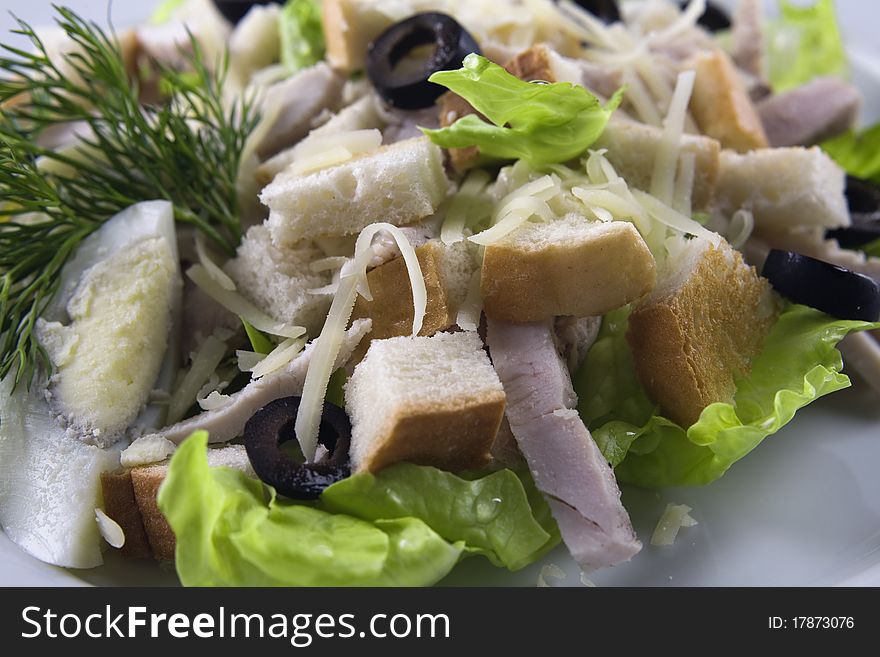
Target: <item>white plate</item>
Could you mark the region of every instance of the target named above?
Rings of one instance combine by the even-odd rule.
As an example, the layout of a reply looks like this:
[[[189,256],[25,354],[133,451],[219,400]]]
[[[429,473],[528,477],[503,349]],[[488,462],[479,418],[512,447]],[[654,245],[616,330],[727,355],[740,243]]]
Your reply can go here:
[[[855,387],[830,396],[799,412],[794,422],[766,441],[717,482],[707,487],[649,492],[633,489],[624,490],[624,501],[645,548],[631,563],[591,575],[597,585],[661,586],[666,585],[880,585],[880,402],[866,387],[856,382]],[[49,566],[25,555],[0,533],[0,585],[175,585],[176,576],[152,563],[126,561],[111,552],[104,567],[86,571],[71,571]],[[851,42],[856,81],[866,93],[865,123],[880,118],[880,52],[865,27],[880,24],[880,5],[859,0],[839,0],[841,18]],[[459,565],[444,583],[459,585],[535,585],[542,563],[513,574],[490,567],[483,559],[471,559]],[[700,525],[682,531],[673,547],[652,547],[647,542],[667,502],[688,503]],[[4,3],[21,17],[37,25],[51,17],[50,5],[15,0]],[[112,13],[116,25],[130,24],[146,15],[142,3],[116,2]],[[561,547],[543,562],[559,565],[567,574],[565,584],[580,585],[579,570]],[[106,16],[105,0],[66,0],[67,6],[99,20]],[[8,14],[0,17],[3,41],[12,24]]]

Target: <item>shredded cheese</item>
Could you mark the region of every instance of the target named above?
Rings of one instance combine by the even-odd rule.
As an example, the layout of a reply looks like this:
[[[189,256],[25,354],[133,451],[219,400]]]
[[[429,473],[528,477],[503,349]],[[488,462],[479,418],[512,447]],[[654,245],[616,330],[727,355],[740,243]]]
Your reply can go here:
[[[328,315],[321,333],[316,340],[306,375],[300,404],[295,424],[295,433],[306,461],[313,462],[317,445],[317,439],[327,388],[344,336],[344,332],[350,318],[357,295],[358,277],[354,275],[342,277],[338,290],[334,296]]]
[[[354,258],[342,267],[339,283],[321,333],[316,340],[307,372],[295,425],[295,433],[306,461],[313,461],[316,453],[318,432],[328,385],[357,296],[359,292],[368,300],[372,299],[367,280],[367,267],[373,257],[372,240],[381,231],[387,231],[395,240],[404,259],[412,288],[414,311],[412,335],[417,335],[421,329],[427,304],[427,293],[424,278],[414,249],[400,229],[388,223],[375,223],[363,228],[356,241]]]
[[[675,187],[672,204],[673,208],[685,216],[691,216],[692,212],[692,196],[695,176],[696,160],[696,155],[692,152],[682,152],[679,157],[678,172],[675,183]]]
[[[196,264],[187,270],[186,274],[200,289],[222,306],[234,314],[246,320],[257,329],[265,333],[287,338],[298,338],[306,333],[305,328],[278,322],[255,306],[249,301],[235,291],[228,290],[219,285],[202,265]]]
[[[661,114],[644,83],[633,67],[627,67],[624,72],[623,77],[623,82],[627,89],[625,97],[632,105],[637,115],[642,122],[656,127],[660,127],[662,123],[662,119]]]
[[[192,364],[180,383],[172,393],[169,402],[166,424],[173,424],[183,418],[187,411],[195,402],[199,392],[223,360],[227,347],[226,343],[212,334],[204,340],[192,356]]]
[[[738,209],[732,216],[727,232],[728,240],[732,247],[739,249],[744,245],[751,235],[754,229],[755,223],[753,214],[748,209]]]
[[[118,523],[111,518],[100,508],[95,508],[96,521],[101,535],[108,544],[112,547],[118,549],[123,547],[125,543],[125,536],[124,531]]]
[[[251,372],[259,362],[266,358],[267,355],[252,351],[244,350],[237,350],[235,352],[239,369],[242,372]]]
[[[661,31],[649,35],[648,39],[651,44],[666,43],[671,41],[680,36],[683,32],[696,26],[699,18],[706,12],[706,0],[691,0],[687,7],[673,23]]]
[[[686,115],[695,80],[695,71],[691,70],[681,73],[678,77],[668,112],[665,120],[662,138],[656,154],[650,190],[651,194],[664,203],[668,205],[672,204],[675,190],[675,179]]]
[[[236,286],[234,282],[211,258],[208,253],[207,247],[204,241],[203,233],[197,232],[195,239],[195,245],[197,256],[201,265],[202,265],[211,277],[220,287],[228,291],[236,291]]]
[[[670,228],[683,233],[688,233],[709,240],[713,245],[717,245],[721,238],[718,234],[708,230],[692,219],[681,214],[671,207],[663,203],[651,195],[638,190],[630,190],[634,197],[645,209],[651,217]]]
[[[320,135],[305,139],[294,151],[294,158],[287,170],[296,175],[302,175],[330,167],[347,161],[358,154],[372,151],[381,146],[382,140],[381,132],[377,129],[366,129],[349,131],[328,135]]]
[[[288,338],[280,343],[276,348],[262,359],[250,370],[252,374],[252,379],[256,380],[287,365],[302,351],[305,345],[305,338]]]
[[[205,398],[197,397],[197,401],[201,409],[205,411],[215,410],[221,408],[231,402],[231,397],[225,394],[221,394],[218,390],[212,390]]]
[[[480,292],[481,284],[481,270],[479,267],[472,276],[468,286],[467,294],[458,311],[456,319],[456,323],[462,330],[469,331],[476,331],[478,328],[482,311],[482,301]]]
[[[547,581],[547,577],[557,580],[564,580],[566,576],[564,571],[558,566],[554,564],[547,564],[542,567],[537,580],[536,586],[540,588],[543,587],[549,587],[553,586]]]
[[[659,520],[651,538],[651,545],[660,546],[672,545],[682,527],[691,527],[698,524],[696,520],[688,514],[693,510],[688,506],[669,503],[664,512]]]
[[[546,222],[553,218],[553,212],[547,203],[562,192],[559,177],[555,175],[545,175],[512,191],[499,202],[493,212],[493,226],[469,238],[470,241],[483,246],[488,246],[500,240],[532,217],[536,215]]]
[[[449,245],[462,241],[469,216],[469,211],[490,181],[490,176],[485,170],[475,169],[467,176],[458,192],[454,197],[447,212],[441,227],[440,238],[444,244]]]

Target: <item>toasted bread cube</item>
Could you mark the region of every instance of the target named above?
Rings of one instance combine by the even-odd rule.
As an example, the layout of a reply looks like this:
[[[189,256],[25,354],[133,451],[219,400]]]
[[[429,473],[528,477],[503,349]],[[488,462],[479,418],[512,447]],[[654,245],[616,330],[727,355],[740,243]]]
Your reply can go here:
[[[752,360],[760,351],[767,333],[777,318],[778,309],[769,283],[743,262],[742,256],[725,242],[715,246],[702,239],[694,238],[686,242],[681,253],[671,260],[673,264],[662,273],[655,293],[639,304],[630,316],[627,338],[631,347],[636,371],[650,398],[661,406],[663,414],[686,428],[696,422],[704,408],[713,402],[733,402],[736,378],[748,373]]]
[[[825,152],[818,148],[789,147],[765,149],[741,155],[731,151],[723,151],[716,197],[718,208],[729,215],[741,207],[752,211],[757,229],[776,231],[801,230],[807,227],[844,227],[851,224],[845,193],[845,173]]]
[[[723,147],[742,152],[769,147],[768,141],[758,113],[753,104],[746,88],[728,55],[719,50],[712,52],[703,52],[692,58],[691,65],[697,72],[690,104],[690,109],[702,132],[720,142]]]
[[[137,467],[119,473],[102,475],[101,480],[103,493],[104,509],[108,516],[120,525],[125,535],[125,543],[120,551],[126,556],[137,557],[153,557],[159,560],[173,560],[175,556],[176,539],[172,529],[158,506],[157,498],[159,489],[168,473],[168,461]],[[223,447],[207,449],[208,467],[229,467],[240,471],[251,477],[255,476],[243,445],[228,445]]]
[[[467,292],[467,287],[475,266],[465,243],[447,246],[438,240],[433,240],[415,249],[427,290],[427,308],[419,336],[430,336],[455,324],[457,311]],[[373,301],[368,301],[359,295],[351,318],[356,319],[369,317],[372,321],[372,330],[369,335],[369,339],[382,339],[411,334],[414,311],[412,300],[412,290],[404,259],[398,257],[370,271],[367,277]]]
[[[644,191],[650,191],[655,159],[663,139],[663,131],[657,127],[623,120],[612,120],[594,145],[593,149],[607,149],[606,157],[616,170],[631,186]],[[721,146],[718,141],[709,137],[694,135],[682,135],[681,152],[693,154],[695,158],[694,182],[691,194],[694,211],[708,210],[712,204],[719,175]]]
[[[351,457],[353,468],[358,471],[377,471],[396,462],[406,461],[452,471],[480,468],[489,462],[491,449],[504,414],[505,396],[501,384],[476,332],[437,333],[432,337],[400,337],[373,341],[363,361],[357,365],[345,389],[346,409],[352,421]]]
[[[132,558],[148,558],[152,556],[152,551],[136,499],[130,470],[125,470],[117,473],[101,473],[101,481],[104,512],[122,528],[126,540],[120,550],[124,556]]]
[[[267,222],[273,241],[279,246],[289,246],[305,239],[356,234],[369,224],[381,221],[400,226],[415,222],[434,213],[449,191],[449,182],[445,174],[441,149],[424,137],[401,141],[355,157],[343,163],[303,176],[286,169],[261,191],[260,200],[271,209]]]
[[[646,244],[633,225],[625,222],[595,222],[573,213],[557,220],[537,223],[528,222],[501,240],[486,247],[481,272],[481,293],[484,311],[488,317],[514,322],[535,322],[558,316],[582,317],[600,315],[634,300],[651,291],[655,281],[655,261]]]

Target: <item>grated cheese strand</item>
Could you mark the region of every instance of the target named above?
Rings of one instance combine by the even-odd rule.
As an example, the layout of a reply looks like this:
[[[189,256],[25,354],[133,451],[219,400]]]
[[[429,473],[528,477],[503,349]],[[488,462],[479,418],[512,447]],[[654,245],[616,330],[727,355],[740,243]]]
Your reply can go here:
[[[305,381],[295,424],[295,433],[306,461],[311,463],[315,457],[319,427],[328,386],[354,306],[360,288],[366,299],[371,299],[366,275],[367,267],[374,255],[371,246],[373,238],[381,231],[387,231],[395,240],[403,256],[410,279],[413,294],[414,316],[412,330],[414,337],[421,330],[427,303],[427,293],[424,278],[414,249],[400,229],[388,223],[374,223],[364,228],[358,236],[353,260],[346,263],[342,270],[337,290],[332,300],[330,310],[321,332],[315,342]]]
[[[203,232],[196,233],[195,242],[196,253],[200,263],[205,269],[214,281],[216,281],[224,290],[231,291],[236,291],[236,286],[234,282],[209,256]]]
[[[474,331],[478,330],[482,310],[481,287],[481,270],[479,267],[471,277],[465,299],[462,303],[458,311],[456,319],[456,323],[462,330],[469,331]]]
[[[192,357],[192,362],[191,366],[178,386],[173,392],[169,400],[168,412],[166,420],[167,425],[173,424],[181,420],[196,400],[198,393],[223,360],[227,347],[226,343],[211,334],[201,343]]]
[[[650,216],[666,226],[682,233],[688,233],[706,239],[715,246],[721,239],[720,235],[705,228],[692,219],[681,214],[671,207],[663,203],[651,195],[634,188],[631,192],[635,199],[642,205]]]
[[[304,383],[301,400],[295,424],[295,433],[306,461],[310,463],[314,460],[320,423],[327,389],[344,336],[345,330],[353,310],[357,295],[358,279],[356,275],[342,277],[321,333],[315,342]]]
[[[371,252],[370,246],[374,237],[381,231],[386,231],[392,236],[400,250],[406,266],[412,290],[414,311],[412,330],[412,335],[416,337],[421,329],[427,305],[427,294],[425,282],[415,250],[409,242],[404,233],[397,227],[391,224],[382,222],[369,225],[363,229],[357,239],[355,247],[355,260],[356,270],[363,286],[361,293],[367,300],[372,300],[366,277],[366,261],[360,266],[361,259]]]
[[[275,347],[275,349],[258,362],[250,370],[253,380],[258,379],[287,365],[302,351],[305,345],[305,338],[288,338]]]
[[[291,325],[277,321],[259,309],[237,292],[228,290],[219,285],[202,265],[196,264],[189,268],[186,273],[192,282],[215,301],[234,314],[245,319],[258,330],[269,334],[287,338],[298,338],[306,333],[305,328]]]
[[[664,124],[663,135],[655,159],[650,191],[652,195],[667,205],[672,205],[675,189],[675,179],[687,111],[695,80],[695,71],[689,70],[679,74]]]
[[[451,203],[441,227],[440,238],[445,245],[454,244],[464,239],[464,230],[467,225],[468,211],[475,197],[481,194],[490,181],[490,175],[485,170],[477,169],[471,172],[464,181]]]
[[[653,533],[650,541],[651,545],[660,546],[673,545],[681,527],[691,527],[698,524],[696,520],[688,514],[693,510],[688,506],[669,503],[663,513]]]
[[[686,8],[674,22],[661,31],[649,35],[648,38],[651,44],[663,43],[671,41],[678,37],[685,31],[696,26],[699,18],[705,13],[707,7],[706,0],[691,0]]]
[[[679,158],[679,164],[672,204],[673,208],[685,216],[691,216],[692,212],[692,196],[695,176],[696,160],[696,155],[692,152],[682,152]]]

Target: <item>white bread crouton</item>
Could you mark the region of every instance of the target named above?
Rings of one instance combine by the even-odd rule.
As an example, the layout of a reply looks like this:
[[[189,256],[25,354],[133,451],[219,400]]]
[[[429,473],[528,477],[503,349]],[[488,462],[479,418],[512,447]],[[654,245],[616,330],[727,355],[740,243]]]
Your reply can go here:
[[[716,191],[716,203],[723,212],[730,214],[741,208],[749,209],[754,216],[756,228],[769,230],[801,229],[807,227],[837,227],[848,226],[850,222],[845,193],[845,173],[824,152],[817,148],[790,147],[755,151],[742,155],[729,151],[722,151],[720,175]]]
[[[663,129],[626,120],[611,120],[592,149],[607,149],[606,157],[616,170],[631,186],[644,191],[650,191],[656,155],[663,139]],[[692,206],[695,211],[706,211],[712,203],[719,174],[721,146],[718,141],[709,137],[684,134],[680,143],[682,153],[692,153],[695,158],[694,182],[692,192]]]
[[[363,361],[357,365],[345,389],[345,406],[352,421],[351,458],[353,469],[360,471],[377,471],[395,462],[407,461],[453,471],[479,468],[489,462],[491,449],[504,413],[505,399],[504,391],[476,332],[437,333],[432,337],[400,337],[373,341]]]
[[[735,378],[748,372],[752,359],[759,353],[766,335],[777,316],[777,306],[769,283],[743,262],[742,256],[723,240],[717,247],[699,237],[684,241],[681,252],[670,259],[658,278],[657,288],[652,295],[638,304],[630,315],[628,337],[637,373],[650,398],[660,405],[664,415],[686,428],[695,422],[704,408],[714,402],[732,402],[735,390]]]
[[[301,176],[287,170],[279,175],[261,192],[260,201],[271,209],[267,222],[273,241],[278,245],[291,245],[303,239],[356,234],[369,224],[381,221],[400,226],[415,222],[434,213],[449,191],[449,182],[444,171],[442,150],[424,137],[402,141],[356,157],[332,167]]]
[[[466,296],[469,283],[476,266],[466,243],[462,242],[449,246],[445,245],[439,240],[432,240],[415,249],[426,286],[427,304],[424,320],[419,335],[429,336],[455,325],[458,309]],[[370,317],[372,322],[371,340],[410,335],[413,319],[412,288],[403,258],[398,257],[370,271],[367,277],[373,300],[369,301],[359,295],[351,319]]]
[[[712,52],[701,52],[692,59],[687,67],[696,69],[696,76],[689,108],[702,132],[720,142],[722,147],[744,152],[768,147],[768,142],[759,116],[752,102],[747,89],[729,56],[719,49]]]
[[[121,526],[125,536],[125,542],[121,549],[123,555],[136,558],[154,558],[162,560],[173,560],[175,551],[175,537],[172,530],[157,504],[158,490],[168,473],[168,461],[111,474],[106,472],[101,478],[105,513]],[[251,477],[255,476],[243,445],[229,445],[224,447],[209,449],[207,453],[209,467],[229,467],[241,471]]]
[[[563,218],[548,222],[527,222],[501,240],[486,247],[481,272],[481,295],[486,316],[512,322],[535,322],[558,316],[585,317],[599,315],[630,302],[651,291],[655,281],[655,262],[646,244],[634,226],[626,222],[602,222],[592,221],[572,212]]]
[[[236,257],[227,263],[225,270],[237,285],[239,292],[252,301],[261,309],[278,321],[305,327],[309,336],[316,336],[321,330],[332,300],[332,294],[312,294],[307,290],[321,288],[331,283],[329,272],[313,272],[309,266],[312,261],[322,257],[322,252],[310,243],[303,242],[290,247],[280,247],[272,242],[269,230],[265,224],[259,224],[248,230],[238,249]]]

